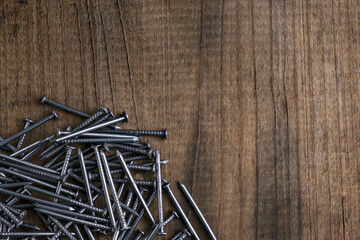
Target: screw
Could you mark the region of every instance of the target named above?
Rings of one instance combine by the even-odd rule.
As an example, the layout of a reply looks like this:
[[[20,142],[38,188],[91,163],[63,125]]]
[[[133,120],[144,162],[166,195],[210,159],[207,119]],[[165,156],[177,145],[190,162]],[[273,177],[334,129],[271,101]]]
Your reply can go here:
[[[22,135],[19,140],[16,148],[18,150],[20,150],[23,143],[25,139],[26,135],[26,133]],[[26,120],[25,118],[26,122],[24,128],[25,129],[29,127],[33,122],[31,119],[26,118]]]
[[[183,210],[177,200],[170,187],[170,183],[164,182],[167,183],[163,187],[167,192],[169,195],[171,200],[175,206],[185,224],[188,228],[192,234],[193,238],[197,240],[199,240],[199,238],[190,222],[186,216]]]
[[[155,157],[156,165],[156,180],[157,188],[158,208],[159,219],[160,231],[159,235],[166,235],[165,231],[164,233],[164,228],[163,224],[164,220],[163,211],[162,192],[162,185],[161,170],[160,157],[160,153],[157,149],[155,154],[156,158]]]
[[[85,225],[91,227],[97,228],[105,230],[111,230],[111,227],[110,227],[106,225],[100,224],[93,222],[88,221],[76,218],[61,214],[50,211],[48,211],[43,209],[35,208],[35,210],[46,215],[49,215],[57,218],[62,219],[83,225]]]
[[[86,128],[73,133],[59,138],[54,141],[58,142],[62,142],[61,141],[81,135],[83,133],[90,132],[94,130],[99,129],[106,126],[122,121],[128,121],[128,116],[125,111],[124,113],[123,111],[123,116],[114,119],[110,121],[105,122],[95,126]]]
[[[124,160],[119,150],[117,150],[117,154],[121,164],[133,187],[133,190],[134,188],[136,194],[140,200],[140,201],[145,209],[146,212],[152,223],[155,224],[155,221],[149,209],[146,204],[146,203],[139,190]]]
[[[138,231],[138,235],[133,239],[135,240],[139,240],[143,237],[141,236],[145,236],[145,233],[143,231],[139,230],[136,231]]]
[[[204,227],[212,240],[216,240],[216,238],[210,227],[205,218],[201,212],[199,208],[189,192],[183,183],[179,181],[178,184],[183,193],[190,204],[193,208],[195,212],[199,218]]]
[[[51,115],[48,116],[39,121],[34,123],[27,128],[15,134],[1,142],[0,143],[0,147],[5,145],[9,143],[13,140],[30,131],[31,131],[41,125],[55,117],[58,118],[57,113],[56,115],[55,111],[52,111]]]
[[[139,223],[141,219],[145,213],[145,208],[144,208],[140,211],[139,215],[134,221],[132,225],[129,230],[128,230],[126,235],[124,239],[122,240],[128,240],[132,234],[136,227]],[[146,204],[148,205],[146,206],[150,206],[150,205],[154,199],[157,193],[155,190],[149,198]]]
[[[110,169],[107,162],[105,154],[102,150],[100,153],[102,162],[104,166],[105,172],[107,176],[108,182],[110,186],[110,189],[112,193],[115,204],[116,209],[120,220],[121,230],[129,229],[128,228],[128,226],[127,226],[124,214],[121,208],[119,199],[117,197],[117,193],[115,187],[110,170]]]

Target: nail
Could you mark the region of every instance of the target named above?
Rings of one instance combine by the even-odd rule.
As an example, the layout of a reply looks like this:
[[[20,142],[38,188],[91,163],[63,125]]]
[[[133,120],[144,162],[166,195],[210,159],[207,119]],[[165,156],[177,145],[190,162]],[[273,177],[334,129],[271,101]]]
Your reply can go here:
[[[141,139],[137,137],[134,137],[130,138],[87,138],[69,139],[61,140],[62,143],[101,143],[105,142],[110,143],[122,143],[131,142],[135,142],[140,140]],[[70,135],[66,135],[64,136],[68,136]]]
[[[155,154],[156,158],[155,157],[156,164],[156,180],[157,188],[158,208],[159,220],[160,230],[159,235],[166,235],[165,231],[164,233],[164,228],[163,224],[164,222],[163,211],[162,192],[162,183],[161,170],[160,157],[160,153],[157,149]]]
[[[74,211],[70,211],[61,209],[55,209],[51,207],[41,204],[37,204],[37,203],[33,205],[37,208],[38,208],[50,211],[53,211],[62,214],[80,218],[93,221],[105,223],[107,223],[110,221],[107,219],[103,218],[92,215],[85,214],[78,212]]]
[[[59,142],[60,142],[67,139],[73,138],[73,137],[81,135],[83,133],[90,132],[97,129],[113,124],[122,121],[127,121],[128,117],[126,113],[124,112],[122,117],[116,118],[110,121],[105,122],[95,126],[86,128],[73,133],[59,138],[54,141]]]
[[[98,149],[98,146],[94,146],[94,150],[98,167],[98,172],[99,170],[101,182],[105,198],[107,208],[111,223],[113,229],[116,229],[116,223],[114,215],[112,211],[111,204],[110,196],[109,195],[107,186],[104,172],[103,167],[101,163],[100,156]]]
[[[108,182],[110,186],[110,190],[111,190],[116,209],[119,217],[121,228],[120,230],[123,230],[128,229],[128,226],[127,226],[124,214],[121,208],[119,199],[117,198],[117,194],[109,167],[107,162],[105,153],[102,150],[100,153],[102,162],[104,166],[105,172],[105,173],[107,176]]]
[[[22,135],[19,140],[16,148],[18,150],[20,150],[25,139],[27,133],[26,133]],[[29,127],[33,122],[31,119],[26,118],[25,120],[26,122],[24,128],[25,129]]]
[[[60,175],[62,179],[65,175],[67,171],[70,157],[72,152],[75,148],[71,146],[67,146],[66,154],[63,166]],[[59,195],[62,188],[62,181],[58,181],[58,182],[55,193]],[[55,203],[57,200],[55,197],[54,199]]]
[[[176,239],[181,240],[188,238],[186,237],[191,237],[191,234],[188,229],[184,229],[182,232],[182,234]]]
[[[24,222],[20,220],[19,220],[1,201],[0,204],[0,209],[16,224],[16,228],[17,228]]]
[[[129,146],[122,144],[120,144],[110,143],[109,146],[112,147],[119,149],[120,149],[132,152],[137,153],[144,155],[146,155],[149,159],[152,158],[153,153],[153,149],[145,150],[147,149],[142,149],[135,147]]]
[[[74,132],[75,132],[83,128],[88,125],[99,117],[105,113],[107,113],[107,110],[102,106],[99,110],[88,118],[82,123],[71,131]]]
[[[55,240],[59,238],[62,233],[62,230],[60,230],[49,240]],[[63,227],[68,228],[74,223],[70,221],[71,222],[69,222]],[[79,210],[79,213],[83,213],[86,209],[87,208],[83,208]],[[95,201],[98,197],[99,195],[98,194],[94,196],[92,200],[93,201]],[[38,214],[41,214],[37,212],[35,212]],[[45,226],[48,226],[46,223]],[[84,227],[86,227],[85,225]]]
[[[11,170],[12,169],[8,169],[0,168],[0,170],[9,174],[16,176],[25,180],[28,181],[35,183],[35,184],[47,187],[51,189],[56,189],[56,186],[55,186],[51,184],[35,178],[27,175],[28,173],[15,169]],[[77,194],[68,190],[64,189],[61,189],[61,192],[68,194],[72,196],[77,196]]]
[[[45,146],[50,142],[45,139],[40,141],[41,143],[35,148],[29,152],[24,156],[21,156],[21,160],[23,161],[27,161],[29,159],[38,152]]]
[[[52,111],[51,115],[50,115],[43,119],[39,121],[34,123],[27,128],[17,133],[1,142],[0,143],[0,147],[5,145],[9,143],[13,140],[28,132],[29,132],[41,125],[55,117],[58,118],[57,113],[56,115],[55,111]]]
[[[56,198],[63,201],[68,202],[76,206],[83,207],[81,208],[86,208],[92,211],[99,212],[97,213],[102,213],[103,211],[103,209],[95,207],[85,203],[74,200],[58,194],[42,189],[32,186],[28,186],[27,188],[34,191]]]
[[[194,239],[199,240],[199,238],[190,222],[186,216],[183,210],[177,200],[170,187],[170,183],[167,183],[166,181],[166,183],[163,187],[169,195],[171,200],[175,206],[186,226],[187,226],[191,233]]]
[[[84,225],[84,229],[86,233],[90,240],[96,240],[93,234],[92,233],[92,232],[89,227],[85,226]]]
[[[84,240],[84,237],[83,237],[81,232],[78,226],[79,225],[74,224],[74,227],[73,225],[76,234],[79,240]]]
[[[0,153],[0,158],[3,158],[7,160],[11,163],[14,163],[20,165],[25,166],[31,169],[36,169],[42,171],[48,172],[56,174],[58,174],[58,172],[41,166],[39,165],[34,164],[26,161],[23,161],[17,158],[13,157]],[[9,166],[6,163],[8,162],[6,161],[2,161],[1,160],[2,164]]]
[[[12,144],[8,143],[7,145],[6,143],[6,146],[1,147],[5,149],[5,150],[9,150],[15,152],[17,152],[17,150]],[[0,142],[5,140],[0,136]]]
[[[170,215],[169,215],[167,219],[166,218],[163,225],[165,226],[169,224],[169,223],[175,219],[178,219],[179,217],[179,216],[176,211],[172,211]]]
[[[182,236],[183,230],[180,230],[180,231],[176,233],[176,234],[172,236],[170,240],[174,240],[178,239],[179,236],[180,238],[181,234]]]
[[[128,230],[126,235],[124,239],[122,240],[128,240],[132,234],[136,227],[139,223],[141,219],[145,213],[145,208],[144,208],[140,211],[139,215],[134,221],[132,225],[129,230]],[[154,191],[149,198],[146,204],[147,206],[151,206],[150,205],[156,196],[157,192],[155,191]]]
[[[42,139],[40,140],[39,140],[21,149],[10,155],[12,157],[21,157],[24,153],[33,149],[37,147],[46,139]],[[47,139],[51,138],[54,136],[49,136],[51,137],[45,138]],[[40,156],[42,153],[38,156],[40,157]],[[45,151],[47,151],[46,149]]]
[[[93,207],[92,195],[90,187],[90,185],[86,168],[85,162],[84,160],[82,151],[81,151],[79,147],[78,151],[78,155],[80,163],[81,168],[82,170],[82,174],[84,179],[86,192],[88,201],[89,201],[90,205],[92,205]]]
[[[138,139],[140,139],[141,138],[133,135],[130,135],[117,134],[105,133],[100,133],[92,132],[88,132],[80,135],[78,136],[85,137],[90,137],[107,138],[121,138],[130,139],[135,137]],[[62,131],[58,128],[57,132],[57,136],[69,135],[73,132],[66,131]],[[141,143],[140,145],[142,145]]]
[[[51,216],[49,216],[49,217],[53,223],[61,229],[69,239],[74,240],[78,240],[74,237],[73,237],[71,233],[57,220]]]
[[[168,134],[167,131],[167,129],[157,131],[141,130],[127,130],[122,129],[118,130],[100,130],[97,132],[108,132],[112,131],[113,133],[117,132],[116,133],[132,135],[145,135],[154,136],[158,136],[162,137],[166,139]]]
[[[150,231],[152,232],[148,234],[145,238],[147,240],[153,240],[158,233],[161,228],[162,225],[159,223],[157,224],[156,224],[153,230],[154,231]]]
[[[54,235],[56,233],[50,232],[0,232],[0,237],[11,237],[13,239],[18,238],[35,237],[49,237]]]
[[[76,223],[83,225],[89,226],[90,227],[102,229],[107,230],[111,230],[111,227],[110,227],[106,225],[100,224],[93,222],[88,221],[76,218],[61,214],[50,211],[45,210],[43,209],[35,208],[35,210],[46,215],[49,215],[57,218],[62,219]]]
[[[133,187],[133,190],[134,188],[136,194],[140,200],[140,201],[145,209],[146,212],[152,223],[155,224],[155,221],[149,209],[146,204],[146,203],[139,190],[124,160],[119,150],[117,150],[117,154],[121,164]]]
[[[205,229],[209,235],[211,239],[216,240],[216,238],[208,223],[202,213],[191,195],[184,184],[183,183],[179,181],[178,184],[180,188],[192,207],[199,218]]]
[[[79,111],[75,109],[71,108],[59,103],[53,101],[46,98],[46,96],[45,95],[41,101],[41,104],[47,104],[53,107],[58,108],[67,112],[80,116],[85,118],[89,118],[91,116],[87,114]]]
[[[138,235],[133,239],[135,240],[139,240],[143,237],[141,236],[145,236],[145,233],[143,231],[139,230],[136,231],[138,231]]]

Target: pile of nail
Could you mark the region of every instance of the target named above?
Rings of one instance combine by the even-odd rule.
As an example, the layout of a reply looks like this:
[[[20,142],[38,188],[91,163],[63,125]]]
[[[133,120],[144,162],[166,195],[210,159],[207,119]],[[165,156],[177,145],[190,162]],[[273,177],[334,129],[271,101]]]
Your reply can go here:
[[[0,138],[0,239],[35,239],[47,237],[47,239],[59,239],[63,237],[71,239],[95,239],[107,234],[111,239],[153,239],[157,236],[165,234],[165,226],[176,218],[183,222],[184,228],[168,239],[199,238],[172,191],[168,182],[161,177],[161,167],[169,161],[160,159],[160,151],[154,151],[150,144],[141,142],[141,136],[167,137],[167,130],[156,131],[128,130],[122,129],[118,124],[129,120],[125,112],[117,118],[109,109],[102,107],[92,115],[87,114],[48,99],[44,97],[40,102],[86,119],[75,128],[68,127],[65,132],[58,129],[56,137],[52,136],[36,141],[23,147],[26,135],[39,126],[58,117],[55,111],[40,121],[34,122],[27,118],[23,130],[6,139]],[[184,184],[179,181],[179,186],[200,220],[211,239],[216,239],[208,224]],[[168,216],[164,219],[163,200],[163,189],[176,208]],[[149,206],[156,197],[157,201],[155,220]],[[147,234],[137,228],[147,226]],[[42,226],[33,225],[40,221]],[[11,144],[16,141],[16,147]],[[39,161],[44,164],[34,163]]]

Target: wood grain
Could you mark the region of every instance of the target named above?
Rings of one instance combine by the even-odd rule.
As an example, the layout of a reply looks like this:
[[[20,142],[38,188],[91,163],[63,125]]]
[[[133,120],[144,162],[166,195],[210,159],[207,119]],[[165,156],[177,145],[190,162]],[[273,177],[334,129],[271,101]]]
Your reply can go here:
[[[297,1],[275,0],[170,1],[76,0],[46,1],[24,0],[14,1],[2,0],[0,4],[0,106],[1,136],[6,137],[23,128],[24,118],[40,119],[50,113],[50,107],[39,105],[39,100],[43,95],[91,114],[101,105],[111,108],[115,113],[128,112],[131,121],[123,127],[138,129],[159,129],[167,127],[169,132],[168,140],[151,139],[153,146],[160,149],[163,158],[171,160],[162,173],[171,182],[182,180],[190,190],[219,239],[359,239],[360,179],[359,175],[360,119],[360,2],[355,0],[301,0]],[[51,122],[30,134],[35,139],[54,133],[56,128],[78,123],[82,120],[59,111],[60,120]],[[208,239],[197,218],[174,183],[173,189],[202,239]],[[167,227],[170,234],[183,228],[180,222]],[[166,213],[173,207],[167,200]]]

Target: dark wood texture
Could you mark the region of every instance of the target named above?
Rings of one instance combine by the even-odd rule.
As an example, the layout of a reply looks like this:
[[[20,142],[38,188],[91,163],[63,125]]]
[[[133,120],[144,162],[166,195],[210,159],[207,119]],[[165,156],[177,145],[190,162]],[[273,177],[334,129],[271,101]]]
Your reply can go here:
[[[167,1],[80,1],[76,0],[48,1],[4,1],[0,2],[0,108],[1,136],[6,137],[23,128],[25,116],[37,120],[49,114],[51,108],[39,105],[40,98],[45,95],[52,99],[92,114],[101,104],[110,108],[118,114],[126,109],[131,121],[124,128],[153,129],[169,128],[169,140],[152,139],[152,145],[161,150],[162,157],[171,161],[163,170],[165,178],[173,182],[181,180],[188,186],[219,239],[360,239],[359,173],[360,121],[360,2],[355,0],[313,0]],[[80,119],[58,111],[60,118],[35,131],[28,140],[54,133],[57,126],[64,128],[67,123],[80,123]],[[208,239],[177,186],[173,184],[173,188],[202,239]],[[169,234],[181,228],[180,223],[167,227]],[[173,206],[165,201],[167,212]]]

